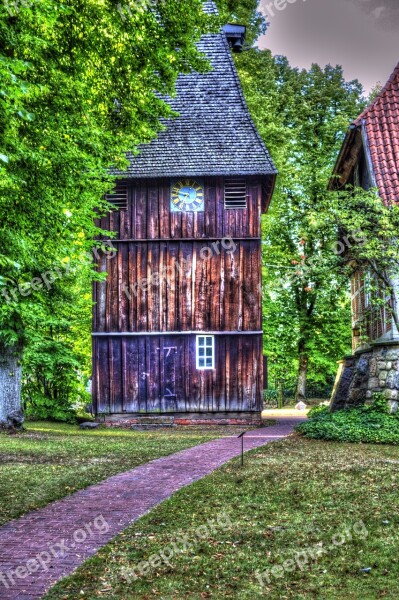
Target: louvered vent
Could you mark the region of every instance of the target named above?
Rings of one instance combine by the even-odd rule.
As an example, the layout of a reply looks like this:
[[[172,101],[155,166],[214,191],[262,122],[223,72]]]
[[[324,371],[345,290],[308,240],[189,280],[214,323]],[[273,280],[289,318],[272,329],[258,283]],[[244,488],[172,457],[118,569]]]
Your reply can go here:
[[[247,209],[247,188],[246,181],[242,179],[234,178],[229,178],[225,180],[225,197],[224,201],[225,209]]]
[[[115,190],[114,194],[106,194],[106,200],[110,203],[114,205],[116,210],[120,210],[124,211],[128,210],[128,189],[126,184],[122,184],[118,183]]]

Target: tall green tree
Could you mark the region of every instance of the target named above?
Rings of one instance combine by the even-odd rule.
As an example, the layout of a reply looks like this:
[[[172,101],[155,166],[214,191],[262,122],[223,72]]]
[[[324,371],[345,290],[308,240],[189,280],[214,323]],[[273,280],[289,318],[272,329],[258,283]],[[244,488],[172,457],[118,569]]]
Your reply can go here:
[[[108,209],[102,195],[113,187],[108,167],[124,168],[124,153],[154,136],[160,127],[160,117],[172,116],[170,109],[160,96],[174,91],[177,74],[208,68],[194,44],[212,24],[212,19],[203,13],[201,0],[165,0],[161,2],[128,2],[122,5],[112,0],[67,0],[61,4],[52,0],[36,0],[29,2],[0,5],[0,337],[0,425],[20,424],[22,420],[20,409],[21,362],[31,326],[39,314],[42,321],[54,319],[54,280],[62,281],[65,294],[74,281],[65,274],[65,264],[79,268],[78,254],[90,251],[93,239],[99,234],[93,217]]]
[[[350,350],[350,309],[348,299],[348,281],[338,266],[340,258],[334,250],[338,232],[336,220],[321,218],[321,212],[325,207],[328,183],[341,142],[348,125],[363,107],[362,87],[357,81],[346,82],[341,68],[312,66],[309,70],[292,69],[284,57],[272,57],[269,51],[254,50],[237,59],[247,101],[257,125],[278,167],[279,175],[276,190],[270,211],[263,223],[264,253],[264,278],[265,352],[271,355],[275,376],[290,373],[296,368],[296,398],[306,399],[306,384],[310,372],[313,380],[320,380],[322,371],[327,376],[331,374],[337,359]]]

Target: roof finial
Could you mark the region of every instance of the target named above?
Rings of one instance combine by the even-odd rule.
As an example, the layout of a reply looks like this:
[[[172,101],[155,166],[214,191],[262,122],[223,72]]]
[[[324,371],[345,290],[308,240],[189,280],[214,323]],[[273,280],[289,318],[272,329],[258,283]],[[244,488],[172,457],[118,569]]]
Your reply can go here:
[[[225,33],[230,46],[234,52],[238,53],[242,52],[246,34],[246,27],[242,25],[234,24],[227,24],[223,29]]]

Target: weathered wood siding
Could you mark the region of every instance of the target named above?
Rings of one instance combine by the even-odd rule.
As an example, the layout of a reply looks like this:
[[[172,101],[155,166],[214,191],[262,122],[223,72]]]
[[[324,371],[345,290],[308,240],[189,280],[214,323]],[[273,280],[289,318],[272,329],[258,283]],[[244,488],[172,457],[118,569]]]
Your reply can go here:
[[[216,356],[216,368],[212,371],[200,371],[196,370],[195,351],[195,336],[143,336],[130,337],[97,337],[94,342],[96,371],[93,376],[97,386],[95,390],[99,411],[107,413],[174,412],[256,411],[262,409],[258,401],[261,396],[262,372],[262,336],[216,336],[215,342]]]
[[[108,280],[97,285],[95,291],[94,332],[134,332],[219,331],[258,331],[262,330],[261,313],[261,277],[260,246],[257,241],[237,241],[224,239],[220,244],[209,242],[153,242],[149,243],[131,242],[114,244],[118,249],[117,255],[109,260],[103,256],[100,261],[100,270],[108,272]]]
[[[261,237],[261,227],[262,184],[258,179],[247,179],[248,205],[247,210],[224,210],[224,178],[218,178],[210,179],[206,177],[204,181],[205,212],[199,213],[171,213],[170,208],[170,179],[138,180],[129,187],[128,203],[129,211],[113,212],[101,220],[101,228],[116,233],[116,239],[127,240],[163,239],[220,238],[227,236],[239,238],[244,237],[253,238]]]
[[[170,180],[151,180],[131,182],[129,186],[127,211],[113,212],[101,221],[101,228],[117,233],[112,243],[118,251],[115,257],[101,256],[98,261],[100,271],[109,273],[107,280],[94,285],[93,399],[96,411],[114,414],[168,412],[258,412],[261,408],[262,386],[261,242],[262,186],[260,180],[248,179],[248,208],[244,210],[224,210],[224,180],[220,178],[205,179],[205,213],[170,213]],[[195,332],[215,333],[216,368],[212,371],[197,370],[195,359]]]

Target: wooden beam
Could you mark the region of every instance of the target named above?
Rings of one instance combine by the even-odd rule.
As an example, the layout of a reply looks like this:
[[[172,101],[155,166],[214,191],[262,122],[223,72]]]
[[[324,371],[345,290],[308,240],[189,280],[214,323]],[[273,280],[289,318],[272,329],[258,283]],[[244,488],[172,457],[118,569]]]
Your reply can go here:
[[[92,333],[92,337],[135,337],[158,336],[169,336],[192,335],[232,336],[233,335],[237,336],[246,335],[263,335],[263,331],[164,331],[160,332],[110,332]]]

